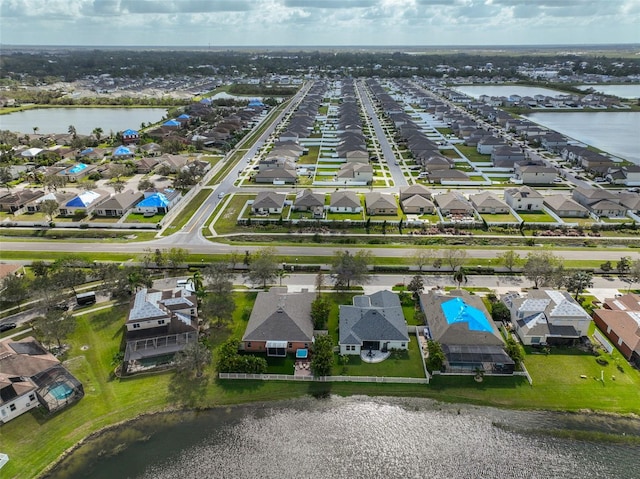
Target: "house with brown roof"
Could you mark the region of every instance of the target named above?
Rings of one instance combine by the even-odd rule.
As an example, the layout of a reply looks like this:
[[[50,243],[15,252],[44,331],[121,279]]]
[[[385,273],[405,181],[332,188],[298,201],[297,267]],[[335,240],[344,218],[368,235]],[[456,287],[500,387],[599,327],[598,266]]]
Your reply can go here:
[[[589,216],[589,210],[578,203],[566,195],[557,194],[544,197],[544,204],[559,217],[570,218],[585,218]]]
[[[108,199],[98,205],[94,211],[96,216],[111,217],[120,217],[135,206],[144,196],[143,192],[138,192],[131,190],[126,190],[126,191],[113,195]]]
[[[474,216],[475,212],[474,208],[470,202],[460,193],[455,191],[450,192],[434,195],[434,199],[439,208],[442,215],[445,216],[451,215],[456,216]]]
[[[337,181],[356,182],[364,184],[370,184],[373,179],[373,169],[371,165],[367,163],[360,163],[354,162],[352,163],[346,163],[341,166],[336,176]]]
[[[367,213],[369,215],[381,215],[392,216],[397,215],[398,209],[395,195],[376,192],[370,192],[365,194],[365,201]]]
[[[596,325],[622,354],[629,361],[640,367],[640,295],[634,293],[630,293],[619,297],[607,299],[604,301],[602,309],[597,309],[593,311],[593,319]]]
[[[628,208],[616,202],[617,196],[610,191],[599,188],[592,188],[578,187],[572,191],[572,198],[580,204],[587,208],[597,216],[614,217],[622,217],[626,216]]]
[[[289,353],[294,353],[299,349],[309,349],[313,343],[313,324],[311,316],[311,306],[317,294],[305,291],[294,293],[288,292],[286,287],[273,287],[267,292],[260,292],[257,297],[243,336],[242,341],[245,351],[265,353],[267,356],[284,357]]]
[[[22,189],[24,190],[17,190],[0,197],[0,211],[6,211],[15,213],[24,208],[29,203],[45,195],[44,192],[40,190]]]
[[[557,172],[555,168],[541,165],[524,165],[516,163],[514,167],[514,176],[516,179],[521,181],[525,184],[552,184],[557,176]]]
[[[135,161],[136,173],[141,174],[147,174],[151,172],[159,163],[158,159],[154,157],[144,157],[139,160]]]
[[[494,193],[488,192],[484,192],[477,194],[469,195],[469,200],[478,213],[495,214],[504,214],[509,212],[509,206],[503,201],[498,198]]]
[[[126,344],[124,358],[124,362],[127,372],[170,363],[173,355],[185,348],[187,344],[198,340],[198,320],[197,299],[194,293],[183,288],[160,290],[143,288],[136,293],[130,302],[129,311],[125,325],[125,336]]]
[[[54,355],[45,350],[41,344],[32,337],[27,337],[17,341],[6,339],[0,342],[0,423],[5,423],[34,408],[42,406],[47,413],[54,413],[75,402],[79,401],[84,395],[83,386],[60,362]]]

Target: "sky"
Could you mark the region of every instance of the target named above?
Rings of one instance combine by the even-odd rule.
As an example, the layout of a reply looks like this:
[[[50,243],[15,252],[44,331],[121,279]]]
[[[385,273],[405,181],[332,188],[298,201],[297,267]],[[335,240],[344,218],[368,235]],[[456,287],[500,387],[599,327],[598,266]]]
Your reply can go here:
[[[640,0],[0,0],[0,43],[5,45],[166,46],[333,46],[398,45],[421,46],[456,45],[540,45],[640,43]]]

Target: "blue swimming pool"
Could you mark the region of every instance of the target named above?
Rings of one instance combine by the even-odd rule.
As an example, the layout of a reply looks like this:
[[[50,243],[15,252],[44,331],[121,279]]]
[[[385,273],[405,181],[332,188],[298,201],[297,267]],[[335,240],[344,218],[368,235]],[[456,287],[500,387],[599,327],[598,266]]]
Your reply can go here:
[[[63,400],[67,398],[73,394],[73,389],[66,384],[60,384],[50,390],[51,395],[58,400]]]
[[[468,324],[469,330],[487,332],[493,333],[493,328],[489,321],[490,321],[482,311],[465,303],[461,298],[455,298],[440,304],[448,324],[463,322]]]
[[[87,168],[87,165],[83,163],[80,163],[76,165],[69,169],[69,173],[74,174],[78,173],[83,170]]]

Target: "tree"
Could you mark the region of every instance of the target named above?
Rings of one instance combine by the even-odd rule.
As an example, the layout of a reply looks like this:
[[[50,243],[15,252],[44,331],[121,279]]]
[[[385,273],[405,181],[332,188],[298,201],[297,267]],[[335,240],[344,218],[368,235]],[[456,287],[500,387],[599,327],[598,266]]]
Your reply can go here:
[[[584,290],[593,286],[593,273],[586,271],[576,271],[569,275],[566,279],[566,285],[567,291],[575,293],[574,298],[577,302],[579,296]]]
[[[88,191],[92,190],[96,188],[96,182],[92,180],[88,179],[86,179],[80,183],[79,184],[79,185],[83,190]]]
[[[613,270],[613,267],[611,261],[606,261],[606,262],[601,264],[600,267],[600,268],[605,274],[608,273]]]
[[[52,221],[53,217],[59,209],[59,205],[57,201],[49,199],[50,200],[45,200],[40,203],[40,210],[46,217],[48,221]]]
[[[147,178],[144,178],[139,181],[138,186],[138,190],[140,191],[144,191],[155,188],[155,184]]]
[[[459,269],[463,265],[467,255],[466,251],[462,249],[458,248],[451,248],[445,250],[445,260],[453,272]]]
[[[71,315],[55,309],[49,309],[45,316],[35,321],[33,326],[38,336],[48,343],[56,342],[59,349],[62,349],[62,343],[73,331],[76,325],[75,318]]]
[[[311,316],[314,325],[314,329],[324,329],[327,323],[331,309],[331,305],[329,301],[325,298],[319,295],[312,303],[311,312]]]
[[[505,323],[511,320],[511,315],[510,311],[506,305],[503,302],[499,301],[491,304],[491,316],[494,321],[503,322]]]
[[[208,265],[205,269],[203,273],[207,280],[208,290],[215,294],[221,294],[227,291],[231,291],[232,289],[233,272],[229,270],[228,265],[224,262],[216,262]]]
[[[100,142],[100,140],[104,131],[103,130],[101,127],[97,127],[92,130],[92,133],[98,142]]]
[[[204,289],[203,284],[203,278],[202,274],[200,270],[195,270],[191,278],[191,282],[195,291],[202,290]]]
[[[627,280],[629,281],[629,285],[628,292],[630,291],[631,285],[635,283],[640,282],[640,260],[634,260],[630,265]]]
[[[50,191],[56,191],[60,188],[64,188],[68,182],[64,176],[56,175],[47,175],[49,176],[44,176],[43,181],[43,185]]]
[[[325,276],[321,271],[316,275],[315,280],[315,287],[317,296],[320,297],[323,289],[325,285]]]
[[[424,280],[422,275],[418,274],[413,276],[407,288],[408,290],[412,292],[412,296],[415,301],[417,301],[422,293],[424,289]]]
[[[19,303],[29,297],[29,280],[25,277],[20,277],[13,275],[8,275],[2,282],[2,288],[1,288],[3,300],[10,303]]]
[[[352,283],[359,284],[367,284],[371,278],[369,273],[368,266],[372,261],[372,255],[370,251],[360,250],[353,256],[348,250],[337,251],[334,256],[332,263],[331,276],[334,281],[336,289],[349,289]]]
[[[499,258],[500,262],[511,272],[520,262],[520,255],[513,250],[509,250],[500,255]]]
[[[464,270],[464,268],[459,268],[458,270],[454,272],[453,277],[454,283],[455,281],[458,285],[458,289],[460,289],[463,282],[466,284],[468,280],[468,279]]]
[[[165,263],[166,259],[164,254],[163,251],[158,248],[157,247],[154,253],[153,254],[153,258],[152,256],[153,261],[156,265],[156,266],[161,268]]]
[[[505,350],[511,359],[518,365],[524,358],[521,347],[515,340],[513,337],[509,336],[506,341]]]
[[[77,136],[77,131],[74,125],[69,125],[68,129],[68,133],[73,137],[74,140]]]
[[[39,127],[38,126],[34,126],[33,128],[32,126],[33,134],[36,135],[39,130]]]
[[[119,194],[120,193],[124,190],[125,186],[125,183],[122,181],[114,181],[116,182],[112,182],[111,185],[113,188],[115,193]]]
[[[330,335],[320,335],[315,337],[315,341],[313,349],[313,354],[310,367],[312,372],[315,377],[330,376],[333,365],[334,358],[333,349],[333,343]]]
[[[9,191],[10,191],[11,187],[11,183],[13,180],[12,174],[11,173],[9,167],[0,167],[0,185],[4,187]]]
[[[235,301],[233,299],[231,287],[227,290],[221,291],[207,295],[204,300],[202,308],[203,316],[207,317],[212,325],[214,323],[217,328],[221,328],[223,325],[231,320],[236,307]]]
[[[424,248],[416,249],[411,257],[411,258],[418,268],[421,273],[424,267],[428,265],[432,261],[433,257],[433,250]]]
[[[217,369],[219,372],[228,373],[264,374],[267,370],[267,363],[265,358],[252,355],[241,355],[238,353],[240,342],[238,339],[231,338],[223,343],[218,350]]]
[[[275,279],[278,268],[278,264],[276,261],[275,252],[275,248],[262,248],[256,252],[249,266],[248,277],[253,284],[262,283],[264,289],[267,285],[267,283]]]
[[[630,270],[631,265],[631,261],[629,257],[621,257],[617,264],[616,268],[619,274],[622,275],[626,275]]]
[[[127,174],[128,170],[127,166],[123,164],[117,163],[115,163],[110,165],[109,170],[109,176],[117,181],[120,181],[121,177]]]
[[[183,248],[174,247],[164,251],[164,254],[170,267],[174,269],[186,263],[188,258],[189,254],[187,250]]]
[[[212,359],[211,351],[202,343],[198,341],[194,341],[187,344],[183,350],[178,352],[175,357],[176,371],[181,374],[185,374],[189,376],[195,373],[195,377],[199,378],[202,377],[205,367],[211,363]]]
[[[289,275],[285,269],[281,268],[276,270],[275,275],[278,279],[279,282],[279,286],[282,286],[282,282],[284,278],[289,277]]]
[[[432,372],[435,371],[440,371],[446,359],[440,343],[432,340],[427,340],[428,357],[426,363],[427,369]]]
[[[527,260],[524,266],[524,276],[534,283],[534,289],[550,284],[557,269],[560,265],[559,259],[550,252],[541,252],[539,253],[531,253],[527,256]]]
[[[151,287],[153,282],[147,270],[142,268],[135,268],[127,272],[127,282],[130,294],[136,293],[140,287]]]

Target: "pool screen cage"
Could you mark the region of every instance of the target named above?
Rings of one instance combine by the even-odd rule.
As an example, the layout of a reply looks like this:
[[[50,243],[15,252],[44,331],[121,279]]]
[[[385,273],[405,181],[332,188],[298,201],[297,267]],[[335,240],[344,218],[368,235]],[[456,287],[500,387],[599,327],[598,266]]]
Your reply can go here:
[[[446,372],[469,373],[474,373],[478,369],[489,374],[512,374],[516,365],[501,346],[482,345],[449,345],[443,344],[442,348],[446,358],[447,362]]]
[[[46,410],[50,413],[54,412],[63,407],[80,399],[84,396],[84,392],[82,384],[61,365],[57,365],[32,377],[33,380],[39,387],[36,393],[40,402]],[[64,391],[65,394],[56,394],[57,391]]]

